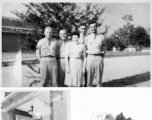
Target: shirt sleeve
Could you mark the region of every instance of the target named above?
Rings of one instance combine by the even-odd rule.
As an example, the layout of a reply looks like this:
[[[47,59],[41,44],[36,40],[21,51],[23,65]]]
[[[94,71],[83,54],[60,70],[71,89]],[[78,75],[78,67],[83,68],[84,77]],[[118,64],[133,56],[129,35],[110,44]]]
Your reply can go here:
[[[56,52],[58,58],[59,56],[59,41],[58,39],[57,43],[56,47],[57,45],[57,49]]]
[[[89,37],[85,37],[84,46],[87,50],[87,38]]]
[[[39,60],[41,56],[40,53],[41,55],[40,50],[40,41],[38,41],[36,48],[36,56]]]
[[[83,56],[86,56],[86,50],[85,45],[82,46],[83,52]]]
[[[103,47],[105,45],[104,36],[102,35],[100,35],[101,41],[101,46]]]
[[[67,46],[65,50],[65,54],[68,58],[69,56],[70,43],[68,41]]]
[[[58,40],[55,39],[55,47],[56,45],[55,50],[55,55],[57,58],[59,50],[58,47]]]
[[[106,45],[106,42],[104,38],[104,36],[102,36],[102,44],[105,48]]]
[[[39,44],[39,40],[36,46],[36,50],[39,50],[40,45]]]
[[[60,47],[60,43],[61,44],[59,40],[57,40],[57,49],[61,48]]]

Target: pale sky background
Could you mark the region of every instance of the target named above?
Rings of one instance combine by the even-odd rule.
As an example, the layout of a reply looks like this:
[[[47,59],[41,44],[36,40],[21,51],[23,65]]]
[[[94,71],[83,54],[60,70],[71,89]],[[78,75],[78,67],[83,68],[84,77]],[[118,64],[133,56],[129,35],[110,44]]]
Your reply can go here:
[[[94,119],[90,119],[91,113],[100,113],[113,114],[115,117],[122,112],[126,118],[130,117],[134,120],[150,120],[152,119],[151,116],[152,110],[151,112],[152,99],[152,95],[150,89],[146,89],[130,88],[132,89],[125,88],[121,89],[117,88],[109,89],[110,88],[106,88],[104,89],[86,89],[81,90],[80,95],[80,101],[79,99],[80,107],[80,120],[96,120]]]
[[[111,26],[108,33],[108,37],[110,35],[116,30],[120,27],[121,27],[125,24],[124,20],[121,19],[124,15],[129,14],[127,15],[132,14],[133,16],[134,21],[132,23],[136,25],[134,26],[139,26],[139,25],[143,27],[147,30],[150,28],[150,3],[94,3],[92,4],[97,4],[99,8],[103,8],[106,7],[106,9],[103,15],[103,19],[105,16],[106,18],[102,26],[98,29],[99,31],[100,32],[105,30],[104,27],[106,24]],[[3,3],[2,6],[2,16],[10,17],[15,18],[17,18],[17,16],[16,16],[10,12],[14,10],[21,11],[25,12],[26,11],[26,7],[25,7],[20,3]],[[85,4],[87,3],[77,3],[83,8],[85,8]]]

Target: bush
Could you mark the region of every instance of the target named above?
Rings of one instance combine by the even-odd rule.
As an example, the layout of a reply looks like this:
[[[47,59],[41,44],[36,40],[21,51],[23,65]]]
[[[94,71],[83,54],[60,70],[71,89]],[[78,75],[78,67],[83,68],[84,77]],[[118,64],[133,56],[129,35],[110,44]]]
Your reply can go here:
[[[115,45],[115,41],[111,38],[110,37],[105,39],[106,43],[106,47],[108,51],[111,51]]]

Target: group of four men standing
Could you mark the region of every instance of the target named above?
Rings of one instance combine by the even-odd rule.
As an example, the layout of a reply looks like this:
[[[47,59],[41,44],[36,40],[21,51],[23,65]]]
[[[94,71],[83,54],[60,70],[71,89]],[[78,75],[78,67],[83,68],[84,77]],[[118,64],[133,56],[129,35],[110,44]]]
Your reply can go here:
[[[68,52],[68,47],[70,43],[72,42],[67,39],[67,33],[66,29],[60,29],[59,33],[60,39],[61,40],[57,40],[53,38],[52,37],[53,31],[51,27],[46,27],[44,32],[45,38],[42,39],[38,41],[36,49],[36,55],[37,57],[40,61],[40,69],[41,79],[41,83],[43,87],[50,86],[55,87],[57,86],[64,87],[64,83],[66,71],[65,54],[67,50]],[[84,23],[79,26],[80,36],[79,43],[85,45],[86,49],[86,54],[87,58],[86,62],[85,79],[85,86],[90,87],[92,86],[93,80],[96,80],[96,84],[99,88],[100,87],[102,86],[102,82],[103,68],[104,67],[103,60],[105,54],[104,43],[104,37],[102,34],[98,34],[97,31],[97,22],[94,21],[89,23],[89,27],[90,33],[88,36],[85,36],[86,27]]]

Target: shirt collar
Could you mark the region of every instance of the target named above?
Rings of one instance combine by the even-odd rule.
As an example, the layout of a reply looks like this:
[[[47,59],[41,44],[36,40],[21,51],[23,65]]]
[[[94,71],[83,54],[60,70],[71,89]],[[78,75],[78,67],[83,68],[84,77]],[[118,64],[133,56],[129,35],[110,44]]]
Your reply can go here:
[[[84,37],[85,35],[80,33],[80,37]]]
[[[68,39],[64,40],[59,39],[64,43],[67,43],[69,40]]]

